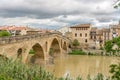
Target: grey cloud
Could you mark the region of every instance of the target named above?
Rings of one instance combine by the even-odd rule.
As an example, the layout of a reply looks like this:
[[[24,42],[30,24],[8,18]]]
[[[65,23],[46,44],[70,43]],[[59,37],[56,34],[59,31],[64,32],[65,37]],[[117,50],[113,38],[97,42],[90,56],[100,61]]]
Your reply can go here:
[[[115,16],[113,15],[119,15],[120,11],[120,10],[116,10],[115,12],[112,7],[108,7],[108,9],[102,9],[105,8],[101,4],[105,2],[114,2],[111,0],[12,0],[14,1],[10,4],[9,2],[11,1],[7,0],[1,0],[0,7],[0,17],[7,18],[25,17],[37,19],[41,20],[42,19],[51,19],[59,23],[73,24],[84,23],[88,23],[92,22],[91,18],[97,19],[100,22],[110,22],[108,21],[113,20],[117,21],[119,19]],[[28,23],[33,26],[33,25],[38,26],[52,27],[52,28],[58,25],[49,25],[33,23]],[[78,15],[82,16],[80,18],[75,20],[75,19],[68,20],[68,16],[70,15],[74,16]],[[63,18],[61,19],[53,19],[56,17],[62,16],[60,15],[63,15]],[[86,16],[86,18],[83,17]],[[61,27],[61,24],[60,25]]]

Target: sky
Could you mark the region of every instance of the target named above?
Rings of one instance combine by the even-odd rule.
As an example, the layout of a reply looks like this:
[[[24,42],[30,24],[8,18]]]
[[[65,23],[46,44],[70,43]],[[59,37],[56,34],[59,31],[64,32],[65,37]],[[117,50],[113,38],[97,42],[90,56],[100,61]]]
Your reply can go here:
[[[113,6],[116,0],[0,0],[0,24],[1,26],[6,25],[15,25],[28,26],[36,28],[53,29],[57,29],[64,26],[69,26],[79,24],[83,24],[90,23],[95,27],[100,27],[100,28],[109,26],[109,24],[117,24],[120,18],[120,9],[114,9]]]

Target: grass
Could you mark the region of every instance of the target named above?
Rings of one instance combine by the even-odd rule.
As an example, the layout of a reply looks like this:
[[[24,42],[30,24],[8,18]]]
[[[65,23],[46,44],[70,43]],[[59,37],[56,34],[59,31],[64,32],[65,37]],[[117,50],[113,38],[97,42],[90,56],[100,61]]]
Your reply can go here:
[[[71,50],[73,51],[68,54],[77,55],[86,55],[86,53],[84,51],[80,50]]]

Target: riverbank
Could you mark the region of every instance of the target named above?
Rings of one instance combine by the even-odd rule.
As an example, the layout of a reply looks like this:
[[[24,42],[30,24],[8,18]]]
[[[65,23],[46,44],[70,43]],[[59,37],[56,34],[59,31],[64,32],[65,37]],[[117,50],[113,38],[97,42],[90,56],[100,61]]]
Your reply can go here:
[[[87,50],[83,50],[75,49],[73,50],[68,54],[73,55],[85,55],[98,56],[113,56],[120,57],[120,53],[118,52],[114,53],[110,52],[112,53],[108,52],[110,53],[103,51],[105,50],[93,50],[91,49]]]

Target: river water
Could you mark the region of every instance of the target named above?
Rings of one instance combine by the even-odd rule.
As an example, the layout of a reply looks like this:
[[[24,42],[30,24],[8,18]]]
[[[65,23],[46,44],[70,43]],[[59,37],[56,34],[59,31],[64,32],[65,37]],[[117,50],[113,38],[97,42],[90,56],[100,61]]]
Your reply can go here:
[[[65,56],[63,58],[63,56],[55,58],[54,60],[54,64],[47,65],[46,64],[45,69],[48,71],[52,73],[57,77],[62,77],[60,76],[64,77],[68,74],[72,77],[82,76],[84,79],[89,73],[92,76],[98,74],[96,73],[101,73],[105,75],[106,76],[110,75],[109,72],[110,69],[109,65],[112,64],[118,63],[118,61],[119,57],[115,57],[103,56],[95,56],[79,55],[67,55]]]

